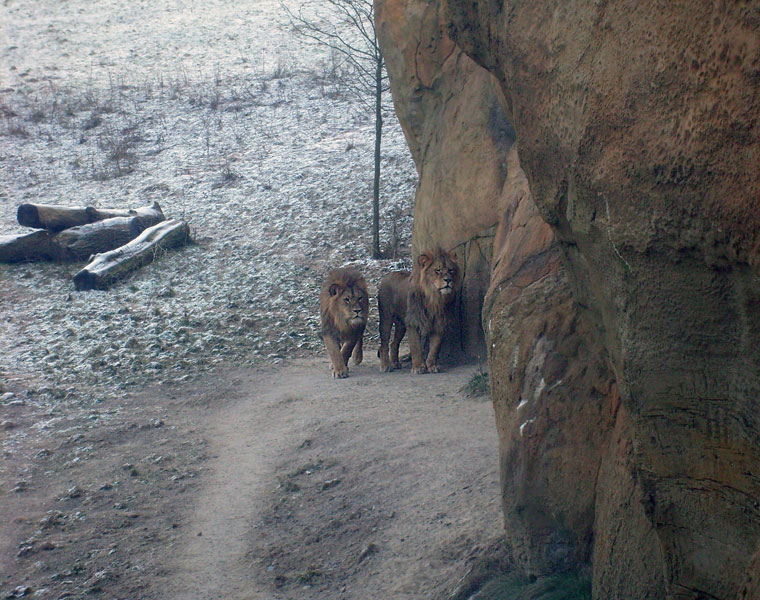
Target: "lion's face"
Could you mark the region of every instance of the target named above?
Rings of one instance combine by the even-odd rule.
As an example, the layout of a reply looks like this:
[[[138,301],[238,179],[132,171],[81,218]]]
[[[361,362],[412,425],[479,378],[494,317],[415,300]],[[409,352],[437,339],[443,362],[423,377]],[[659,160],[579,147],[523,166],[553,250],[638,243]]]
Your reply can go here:
[[[342,287],[334,283],[330,288],[331,301],[334,308],[334,317],[338,320],[344,322],[349,327],[353,329],[366,325],[368,314],[368,298],[367,293],[358,286]]]
[[[438,294],[445,303],[452,299],[459,287],[459,270],[454,256],[443,250],[432,255],[428,254],[423,254],[417,259],[422,270],[422,278],[428,289],[429,293]]]

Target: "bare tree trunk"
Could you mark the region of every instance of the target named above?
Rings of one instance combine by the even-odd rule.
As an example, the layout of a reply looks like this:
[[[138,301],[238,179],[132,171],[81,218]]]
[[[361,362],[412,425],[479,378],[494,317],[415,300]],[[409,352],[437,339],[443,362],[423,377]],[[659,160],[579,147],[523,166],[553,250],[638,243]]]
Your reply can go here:
[[[186,244],[189,240],[190,232],[188,223],[176,220],[169,220],[160,223],[143,231],[139,236],[127,244],[112,251],[96,255],[91,262],[73,277],[76,290],[104,289],[131,272],[153,261],[155,257],[163,251]]]
[[[375,116],[376,120],[375,135],[374,164],[373,199],[372,248],[372,258],[377,259],[381,258],[379,236],[379,215],[380,175],[382,127],[383,123],[382,116],[382,75],[383,61],[382,54],[378,54],[376,66]]]
[[[155,201],[152,206],[134,210],[130,209],[97,209],[93,207],[71,207],[55,205],[23,204],[18,207],[17,218],[19,224],[26,227],[47,229],[51,231],[59,231],[72,227],[79,226],[114,217],[125,217],[141,215],[145,211],[161,211],[159,204]]]

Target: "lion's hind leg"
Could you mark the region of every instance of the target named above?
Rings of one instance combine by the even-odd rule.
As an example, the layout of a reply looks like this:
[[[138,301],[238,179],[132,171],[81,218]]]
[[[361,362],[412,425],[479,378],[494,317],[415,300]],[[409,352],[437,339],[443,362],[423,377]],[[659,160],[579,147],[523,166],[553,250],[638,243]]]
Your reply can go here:
[[[404,324],[400,319],[396,319],[394,322],[395,327],[393,339],[390,346],[390,369],[401,369],[402,367],[399,357],[399,350],[400,344],[406,332],[406,328]]]
[[[389,355],[389,342],[393,325],[393,321],[382,300],[378,297],[379,326],[380,344],[378,352],[378,356],[380,360],[380,368],[381,372],[387,372],[391,370]]]

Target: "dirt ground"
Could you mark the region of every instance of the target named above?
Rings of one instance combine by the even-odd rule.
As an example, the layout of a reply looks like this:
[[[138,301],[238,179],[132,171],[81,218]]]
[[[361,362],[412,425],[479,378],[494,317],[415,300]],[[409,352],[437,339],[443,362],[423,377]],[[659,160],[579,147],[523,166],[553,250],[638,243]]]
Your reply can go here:
[[[446,598],[485,548],[502,530],[498,503],[497,442],[490,401],[466,397],[461,390],[476,369],[458,366],[438,375],[411,376],[408,371],[380,374],[374,355],[342,381],[331,379],[326,358],[316,357],[262,370],[220,373],[180,387],[147,390],[121,403],[118,410],[48,415],[52,437],[31,405],[20,402],[3,405],[0,417],[3,429],[15,431],[18,446],[4,457],[0,501],[7,516],[0,525],[1,597],[154,599],[161,598],[233,599],[284,598]]]

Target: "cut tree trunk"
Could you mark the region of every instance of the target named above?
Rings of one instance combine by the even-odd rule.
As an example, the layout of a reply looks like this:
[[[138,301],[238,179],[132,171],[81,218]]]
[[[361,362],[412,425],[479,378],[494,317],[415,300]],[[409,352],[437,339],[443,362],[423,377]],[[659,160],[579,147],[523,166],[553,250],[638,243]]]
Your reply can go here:
[[[189,226],[186,222],[175,220],[169,220],[160,223],[143,231],[139,236],[124,246],[108,252],[96,255],[90,263],[74,276],[76,290],[104,289],[131,272],[153,261],[155,257],[163,251],[186,244],[189,240],[190,234]]]
[[[62,260],[62,248],[53,241],[54,234],[46,230],[42,230],[26,234],[5,235],[0,237],[0,262],[7,263],[14,263],[28,261],[51,260]]]
[[[17,218],[19,224],[26,227],[47,229],[51,231],[59,231],[72,227],[79,226],[114,217],[126,217],[138,215],[147,212],[162,212],[159,204],[155,201],[152,206],[138,209],[97,209],[93,207],[70,207],[55,205],[23,204],[18,207]]]
[[[62,247],[66,259],[86,260],[96,254],[112,250],[124,245],[138,237],[144,230],[164,220],[164,216],[159,210],[149,214],[109,218],[82,226],[69,228],[55,235],[54,241]]]
[[[130,211],[131,216],[114,217],[88,224],[69,228],[56,234],[47,230],[24,234],[0,237],[0,262],[16,262],[46,260],[86,260],[93,255],[120,247],[134,239],[147,228],[165,219],[159,205],[155,202],[153,206]]]

